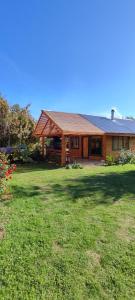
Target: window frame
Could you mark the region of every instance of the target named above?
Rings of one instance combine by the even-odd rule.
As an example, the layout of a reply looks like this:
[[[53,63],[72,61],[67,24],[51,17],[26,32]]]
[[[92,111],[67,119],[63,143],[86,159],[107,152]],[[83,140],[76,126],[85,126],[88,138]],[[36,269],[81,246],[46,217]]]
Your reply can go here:
[[[119,151],[123,149],[128,150],[129,150],[129,145],[130,137],[128,136],[113,136],[112,139],[112,151]]]
[[[80,140],[79,136],[72,136],[71,138],[70,136],[70,141],[71,149],[79,149],[80,147]],[[74,142],[77,141],[77,143]]]

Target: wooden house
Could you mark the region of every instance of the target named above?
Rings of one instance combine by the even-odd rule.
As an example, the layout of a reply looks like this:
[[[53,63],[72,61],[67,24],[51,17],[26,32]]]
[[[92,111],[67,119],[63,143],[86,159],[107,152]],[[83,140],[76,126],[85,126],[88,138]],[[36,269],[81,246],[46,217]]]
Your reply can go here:
[[[40,138],[42,143],[42,155],[48,157],[48,159],[57,161],[64,165],[68,162],[72,162],[78,159],[105,160],[107,155],[111,154],[116,157],[119,153],[121,149],[130,149],[135,152],[135,120],[129,119],[119,119],[115,118],[114,113],[112,109],[110,118],[89,115],[70,113],[59,112],[49,111],[42,111],[34,131],[34,135]]]

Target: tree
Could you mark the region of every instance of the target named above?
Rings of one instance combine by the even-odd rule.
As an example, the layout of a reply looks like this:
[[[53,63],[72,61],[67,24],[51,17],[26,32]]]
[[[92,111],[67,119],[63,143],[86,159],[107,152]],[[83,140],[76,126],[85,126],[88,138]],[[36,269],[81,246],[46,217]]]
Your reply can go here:
[[[131,116],[127,116],[126,119],[135,120],[135,117]]]
[[[7,120],[9,120],[9,116],[10,110],[7,100],[5,99],[0,95],[0,146],[6,146],[7,144],[7,140],[8,140],[7,136],[8,130],[9,121]]]
[[[25,106],[27,107],[22,108],[18,105],[16,104],[11,107],[11,115],[10,132],[12,140],[15,144],[19,143],[20,144],[24,143],[28,143],[33,140],[32,133],[34,128],[35,122],[29,111],[29,109],[30,105]]]
[[[34,140],[34,138],[32,134],[34,128],[35,122],[29,111],[30,105],[25,106],[27,107],[21,108],[19,104],[16,104],[12,106],[9,106],[7,101],[2,97],[0,99],[0,146],[4,146],[11,145],[11,146],[24,143],[28,144]]]

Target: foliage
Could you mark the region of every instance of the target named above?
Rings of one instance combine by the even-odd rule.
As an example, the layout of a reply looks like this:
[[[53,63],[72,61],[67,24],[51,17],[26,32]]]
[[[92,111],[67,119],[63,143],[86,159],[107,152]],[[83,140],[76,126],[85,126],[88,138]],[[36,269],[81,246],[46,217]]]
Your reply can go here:
[[[127,116],[126,119],[133,120],[135,120],[135,117],[133,116]]]
[[[37,142],[38,143],[33,144],[35,143],[29,145],[30,156],[34,161],[38,161],[43,160],[43,158],[41,154],[41,144]]]
[[[16,165],[9,165],[9,163],[6,156],[2,153],[0,153],[0,195],[6,192],[7,187],[7,183],[9,179],[12,179],[12,174],[16,169]]]
[[[34,124],[35,124],[34,120],[30,114],[29,109],[29,105],[25,106],[27,107],[22,108],[21,109],[19,105],[15,105],[11,107],[11,117],[10,132],[12,137],[12,141],[17,144],[19,143],[20,144],[24,143],[26,144],[31,142],[31,141],[35,139],[32,137],[32,133],[34,128]]]
[[[29,111],[29,105],[25,106],[27,107],[21,108],[18,104],[11,106],[9,106],[8,102],[2,97],[0,97],[0,146],[7,146],[7,145],[11,146],[24,143],[29,144],[30,142],[35,141],[35,139],[32,135],[33,130],[35,123],[35,122],[31,115]]]
[[[1,96],[0,97],[0,145],[3,146],[7,145],[8,139],[7,140],[8,132],[8,127],[9,113],[10,109],[7,101]]]
[[[26,145],[26,144],[18,146],[11,155],[8,156],[12,163],[13,160],[16,163],[29,163],[35,161],[39,161],[43,160],[41,153],[41,147],[40,143],[32,143],[28,145]]]
[[[135,164],[135,153],[130,150],[128,150],[122,149],[120,152],[119,156],[116,158],[112,155],[111,154],[107,155],[106,160],[106,164],[107,166],[111,166],[116,164],[117,165],[131,164]]]
[[[17,148],[14,153],[13,156],[13,160],[16,162],[20,162],[21,163],[27,161],[28,157],[29,157],[29,152],[27,148],[26,149],[24,148],[25,149],[21,148]]]
[[[67,169],[83,169],[82,165],[78,164],[80,163],[75,162],[72,164],[68,164],[64,167]]]
[[[135,291],[135,209],[134,201],[135,197],[135,166],[131,165],[87,168],[74,170],[56,169],[48,169],[47,165],[42,163],[33,165],[18,167],[13,179],[10,183],[13,194],[13,201],[7,204],[0,203],[0,230],[4,229],[4,238],[0,240],[0,299],[12,299],[16,300],[33,299],[48,300],[55,299],[64,300],[117,299],[134,299]]]
[[[129,150],[123,150],[125,149],[121,150],[118,160],[118,163],[123,165],[124,164],[133,163],[131,164],[135,163],[135,153]]]
[[[113,155],[109,154],[106,156],[106,164],[107,166],[111,166],[115,164],[115,157],[114,159]]]

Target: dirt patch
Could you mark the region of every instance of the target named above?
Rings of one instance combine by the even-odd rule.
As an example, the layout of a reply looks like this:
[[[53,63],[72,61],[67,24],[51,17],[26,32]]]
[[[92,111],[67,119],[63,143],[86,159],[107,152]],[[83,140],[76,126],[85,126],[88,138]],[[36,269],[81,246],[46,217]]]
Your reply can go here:
[[[92,261],[95,265],[100,265],[101,256],[97,253],[91,250],[87,250],[86,253],[86,254]]]
[[[118,238],[123,240],[127,241],[127,242],[135,239],[134,234],[133,235],[130,231],[132,228],[135,232],[135,219],[133,217],[127,216],[129,217],[126,217],[120,220],[120,225],[118,230],[117,233],[116,232]]]
[[[0,200],[1,201],[8,201],[12,199],[12,194],[10,192],[9,194],[5,194],[1,195]]]
[[[0,229],[0,240],[2,240],[4,238],[5,234],[4,230],[1,226]]]
[[[54,241],[53,244],[53,250],[56,252],[62,252],[63,250],[63,248],[58,241]]]

